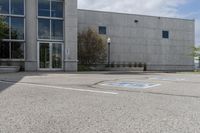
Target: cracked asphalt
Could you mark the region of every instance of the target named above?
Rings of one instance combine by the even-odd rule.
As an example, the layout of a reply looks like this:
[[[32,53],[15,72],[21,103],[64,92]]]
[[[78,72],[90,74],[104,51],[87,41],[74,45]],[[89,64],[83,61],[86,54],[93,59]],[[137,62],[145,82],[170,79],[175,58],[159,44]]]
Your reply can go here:
[[[200,75],[192,73],[151,73],[129,72],[96,72],[62,73],[29,73],[24,72],[20,73],[0,74],[0,133],[200,133]],[[138,82],[160,84],[160,86],[142,89],[129,87],[125,87],[107,86],[102,84],[114,83],[118,82]]]

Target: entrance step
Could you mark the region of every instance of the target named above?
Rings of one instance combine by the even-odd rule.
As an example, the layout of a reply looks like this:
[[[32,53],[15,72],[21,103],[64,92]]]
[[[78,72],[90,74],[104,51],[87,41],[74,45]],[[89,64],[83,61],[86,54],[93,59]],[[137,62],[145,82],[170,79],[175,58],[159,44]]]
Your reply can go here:
[[[0,66],[0,73],[8,73],[19,72],[20,68],[20,66]]]

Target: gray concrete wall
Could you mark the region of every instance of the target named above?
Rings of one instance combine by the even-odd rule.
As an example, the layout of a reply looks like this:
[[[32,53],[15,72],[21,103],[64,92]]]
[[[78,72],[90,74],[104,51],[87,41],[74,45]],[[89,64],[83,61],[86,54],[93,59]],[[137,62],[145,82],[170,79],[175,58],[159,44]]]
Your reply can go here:
[[[103,12],[84,10],[78,10],[78,31],[80,32],[90,27],[98,31],[99,26],[107,26],[107,34],[106,36],[110,37],[112,41],[111,46],[111,62],[120,63],[131,63],[138,62],[147,63],[147,69],[150,70],[166,71],[167,70],[194,70],[194,62],[193,57],[190,56],[192,49],[191,49],[194,45],[194,21],[190,20],[171,18],[157,17],[138,15]],[[162,39],[162,30],[169,30],[169,39]],[[135,23],[135,20],[138,20],[138,23]]]
[[[26,40],[25,45],[25,70],[28,71],[36,71],[37,69],[37,4],[36,0],[29,0],[25,2],[26,6],[25,11],[26,9],[25,15],[26,13],[25,22],[25,28],[26,26],[25,37]]]
[[[65,27],[64,31],[65,35],[65,40],[64,61],[64,70],[67,71],[77,71],[77,37],[77,0],[65,0]]]

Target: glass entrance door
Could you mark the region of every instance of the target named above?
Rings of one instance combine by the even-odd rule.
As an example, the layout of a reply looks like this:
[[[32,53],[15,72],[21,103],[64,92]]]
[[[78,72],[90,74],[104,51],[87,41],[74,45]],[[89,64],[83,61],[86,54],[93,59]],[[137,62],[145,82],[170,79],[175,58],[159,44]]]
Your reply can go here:
[[[40,55],[39,58],[40,56],[39,60],[40,65],[39,63],[39,65],[41,69],[49,69],[50,67],[50,47],[49,43],[40,43],[40,48],[39,46],[40,50],[39,51]]]
[[[62,67],[62,44],[56,43],[52,43],[52,68],[55,69],[61,69]]]
[[[63,68],[63,44],[61,43],[39,43],[39,69],[42,70],[62,70]]]

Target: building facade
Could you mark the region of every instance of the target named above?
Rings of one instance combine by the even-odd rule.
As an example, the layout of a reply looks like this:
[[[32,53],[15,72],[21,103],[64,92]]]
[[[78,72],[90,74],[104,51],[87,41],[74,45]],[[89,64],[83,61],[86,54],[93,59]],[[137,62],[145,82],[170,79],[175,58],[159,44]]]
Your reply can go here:
[[[170,70],[177,71],[194,70],[194,59],[191,55],[193,47],[195,43],[195,29],[195,24],[194,20],[179,19],[175,18],[158,17],[141,15],[127,14],[118,13],[104,12],[85,10],[78,10],[78,31],[80,32],[87,29],[89,27],[94,29],[104,36],[107,36],[111,38],[111,53],[110,57],[111,62],[118,64],[141,63],[147,63],[147,70],[170,71]]]
[[[190,54],[194,45],[194,20],[189,20],[173,18],[158,17],[139,15],[92,11],[86,10],[77,10],[77,0],[0,0],[0,15],[5,22],[8,28],[6,36],[0,44],[0,66],[19,65],[26,71],[59,71],[76,71],[78,62],[77,57],[77,33],[90,28],[97,30],[102,36],[111,38],[111,62],[120,63],[126,63],[124,64],[139,62],[147,64],[147,70],[156,70],[160,71],[169,70],[194,70],[194,59]]]
[[[26,71],[50,70],[54,70],[77,71],[77,0],[0,0],[0,14],[4,19],[9,28],[7,36],[0,45],[0,65],[20,65]]]

